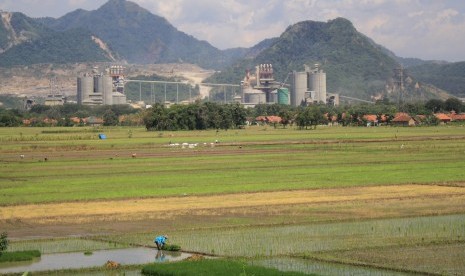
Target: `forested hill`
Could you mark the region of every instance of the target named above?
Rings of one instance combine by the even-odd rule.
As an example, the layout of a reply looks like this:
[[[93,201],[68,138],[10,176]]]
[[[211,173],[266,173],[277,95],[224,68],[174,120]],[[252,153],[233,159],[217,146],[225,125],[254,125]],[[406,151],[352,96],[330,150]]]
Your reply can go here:
[[[145,64],[156,63],[175,63],[179,62],[197,64],[204,68],[220,69],[232,63],[232,61],[247,53],[247,49],[234,49],[222,51],[214,47],[205,41],[201,41],[178,30],[165,19],[151,13],[132,2],[124,0],[110,0],[97,10],[89,11],[79,9],[57,19],[51,18],[45,18],[33,19],[19,13],[1,12],[3,18],[0,22],[0,60],[1,66],[9,66],[47,62],[56,63],[102,61],[102,57],[109,62],[114,58],[131,63]],[[77,28],[81,34],[88,33],[87,37],[80,42],[74,38],[72,46],[65,40],[76,33]],[[105,49],[99,50],[89,45],[92,36],[96,37],[99,41],[93,40],[98,47],[105,45]],[[24,49],[27,48],[30,59],[24,59]],[[54,59],[46,60],[51,56],[43,53],[55,53]],[[79,52],[79,59],[75,53],[78,48],[85,50]],[[44,39],[54,41],[54,45],[47,43]]]
[[[369,91],[382,90],[387,80],[392,77],[394,68],[398,66],[397,62],[378,48],[367,38],[356,30],[350,21],[342,18],[338,18],[327,22],[304,21],[291,26],[278,38],[274,40],[272,45],[258,54],[255,58],[242,60],[230,68],[212,77],[213,80],[238,82],[244,75],[245,69],[254,68],[254,64],[269,63],[273,64],[278,81],[285,81],[287,73],[296,70],[303,70],[304,64],[312,65],[318,62],[327,73],[327,79],[328,91],[335,91],[360,97],[367,98]]]
[[[369,100],[374,96],[384,95],[393,98],[397,97],[389,92],[392,88],[394,69],[400,66],[397,60],[387,52],[385,48],[375,43],[370,39],[357,31],[349,20],[342,18],[338,18],[327,22],[306,21],[290,26],[279,38],[271,40],[272,44],[267,48],[261,51],[256,57],[243,59],[227,69],[213,76],[207,82],[239,82],[244,76],[245,69],[253,69],[256,64],[273,64],[277,81],[284,81],[289,72],[304,70],[304,64],[311,66],[318,62],[327,74],[327,91]],[[416,80],[406,75],[405,80],[407,95],[412,99],[422,97],[426,99],[438,97],[437,90],[428,86],[419,86]]]
[[[228,64],[237,52],[230,52],[224,53],[207,42],[199,40],[178,30],[164,18],[153,14],[132,2],[121,0],[110,0],[98,9],[93,11],[77,10],[56,20],[47,19],[42,21],[47,26],[57,31],[65,31],[76,28],[84,28],[94,33],[104,41],[127,62],[143,64],[150,63],[161,63],[184,62],[197,64],[205,68],[219,68],[223,65]]]
[[[437,87],[447,91],[453,95],[459,97],[465,97],[465,62],[445,63],[429,62],[417,66],[409,67],[408,70],[410,74],[414,76],[418,79],[424,82],[429,83]]]

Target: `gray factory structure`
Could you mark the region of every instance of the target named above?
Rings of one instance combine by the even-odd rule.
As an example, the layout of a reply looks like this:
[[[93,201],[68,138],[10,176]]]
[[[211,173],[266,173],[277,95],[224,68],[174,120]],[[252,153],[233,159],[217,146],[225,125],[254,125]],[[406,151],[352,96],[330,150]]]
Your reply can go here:
[[[339,105],[339,94],[327,93],[326,86],[326,73],[316,64],[312,69],[308,66],[304,65],[306,71],[300,72],[293,71],[289,73],[290,83],[290,92],[284,83],[276,82],[274,78],[274,71],[271,64],[263,64],[256,66],[255,75],[247,71],[243,81],[241,83],[243,95],[241,101],[246,106],[253,106],[257,104],[266,103],[272,104],[273,103],[285,104],[295,106],[324,103],[330,105]]]
[[[304,105],[313,104],[323,103],[333,105],[339,105],[339,98],[338,94],[331,93],[327,93],[326,84],[326,73],[320,68],[318,64],[315,64],[313,69],[306,65],[304,65],[306,71],[300,72],[295,71],[291,73],[291,105],[296,106],[304,104]]]
[[[98,68],[94,68],[93,73],[85,73],[77,78],[77,101],[79,105],[109,105],[126,104],[127,102],[124,92],[124,67],[120,66],[112,66],[103,73],[98,73]]]

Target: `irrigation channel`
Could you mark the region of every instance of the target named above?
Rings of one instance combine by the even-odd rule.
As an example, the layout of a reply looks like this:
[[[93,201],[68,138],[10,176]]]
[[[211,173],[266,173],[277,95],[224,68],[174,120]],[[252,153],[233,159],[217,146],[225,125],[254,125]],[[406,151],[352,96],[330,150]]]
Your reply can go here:
[[[64,253],[45,254],[33,261],[23,262],[6,263],[0,264],[0,274],[13,273],[48,271],[68,269],[79,269],[97,267],[101,267],[109,260],[114,261],[122,265],[146,264],[156,262],[168,262],[184,260],[193,255],[192,254],[179,252],[170,252],[164,251],[162,256],[156,249],[142,247],[135,248],[104,250],[99,250],[93,251],[91,255],[86,255],[82,252]],[[267,258],[250,261],[256,265],[275,268],[284,271],[297,271],[305,273],[315,273],[319,275],[362,275],[391,276],[410,275],[405,273],[366,267],[337,264],[297,258]]]

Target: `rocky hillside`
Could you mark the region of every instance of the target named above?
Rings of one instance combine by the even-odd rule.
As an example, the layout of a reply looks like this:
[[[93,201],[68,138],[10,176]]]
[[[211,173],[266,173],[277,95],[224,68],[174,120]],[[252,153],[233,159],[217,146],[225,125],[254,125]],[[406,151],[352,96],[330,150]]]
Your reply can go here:
[[[28,17],[21,13],[0,12],[0,54],[12,48],[25,42],[30,41],[36,39],[49,32],[47,28],[40,23],[33,19]]]

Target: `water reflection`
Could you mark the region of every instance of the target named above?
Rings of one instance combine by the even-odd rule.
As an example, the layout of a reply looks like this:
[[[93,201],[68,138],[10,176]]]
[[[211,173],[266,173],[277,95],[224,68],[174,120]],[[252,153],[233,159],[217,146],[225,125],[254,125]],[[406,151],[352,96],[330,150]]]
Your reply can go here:
[[[159,251],[155,249],[145,248],[131,248],[127,249],[101,250],[93,251],[93,255],[85,255],[81,252],[49,254],[43,254],[42,257],[30,262],[20,262],[0,264],[0,274],[7,273],[20,273],[26,271],[34,272],[35,271],[57,270],[64,269],[75,269],[102,266],[109,260],[114,261],[122,265],[139,264],[145,264],[155,262],[165,262],[182,260],[188,258],[192,254],[177,252]]]

